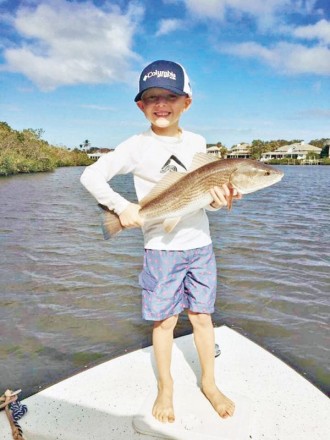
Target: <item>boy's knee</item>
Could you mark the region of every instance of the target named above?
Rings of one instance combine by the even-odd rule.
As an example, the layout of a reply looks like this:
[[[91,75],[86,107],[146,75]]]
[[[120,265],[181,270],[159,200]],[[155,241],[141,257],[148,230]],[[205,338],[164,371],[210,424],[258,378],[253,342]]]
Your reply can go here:
[[[190,321],[194,328],[195,327],[206,327],[210,325],[211,324],[212,325],[211,315],[210,314],[202,313],[189,312],[188,316],[189,316]]]
[[[154,323],[154,327],[159,327],[163,330],[171,330],[175,328],[178,319],[178,315],[174,315],[161,321],[158,321]]]

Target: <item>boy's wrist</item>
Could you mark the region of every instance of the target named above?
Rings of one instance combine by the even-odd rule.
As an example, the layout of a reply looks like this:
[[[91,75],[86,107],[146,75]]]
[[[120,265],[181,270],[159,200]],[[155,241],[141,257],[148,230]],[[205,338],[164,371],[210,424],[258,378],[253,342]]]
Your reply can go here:
[[[126,210],[131,203],[127,200],[123,198],[122,199],[122,200],[116,204],[115,209],[114,207],[114,212],[119,216]]]

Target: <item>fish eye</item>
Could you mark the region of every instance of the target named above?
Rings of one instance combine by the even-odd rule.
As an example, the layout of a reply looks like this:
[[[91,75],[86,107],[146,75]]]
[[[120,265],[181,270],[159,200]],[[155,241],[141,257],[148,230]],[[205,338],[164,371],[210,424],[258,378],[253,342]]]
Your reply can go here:
[[[266,171],[264,175],[267,176],[271,175],[270,174],[270,171]]]

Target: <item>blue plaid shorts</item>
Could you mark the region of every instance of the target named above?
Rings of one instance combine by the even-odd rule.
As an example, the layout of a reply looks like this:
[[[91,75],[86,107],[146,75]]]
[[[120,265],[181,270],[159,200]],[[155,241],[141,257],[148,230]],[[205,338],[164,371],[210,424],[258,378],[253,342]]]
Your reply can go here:
[[[139,281],[142,288],[142,315],[145,320],[159,321],[180,313],[186,308],[193,312],[210,314],[214,312],[214,306],[216,295],[216,283],[217,279],[216,270],[216,264],[212,244],[205,247],[182,251],[172,251],[145,249],[143,269],[139,277]]]

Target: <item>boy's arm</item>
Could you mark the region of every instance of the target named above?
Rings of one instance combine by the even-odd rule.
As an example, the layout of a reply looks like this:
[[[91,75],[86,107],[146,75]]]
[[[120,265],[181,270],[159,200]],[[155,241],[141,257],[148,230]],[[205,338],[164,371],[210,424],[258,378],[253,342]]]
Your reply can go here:
[[[118,193],[113,190],[108,183],[115,175],[122,174],[127,174],[133,171],[135,166],[128,149],[117,147],[114,152],[109,153],[101,157],[98,161],[87,167],[85,169],[80,179],[82,184],[95,198],[99,203],[107,207],[118,215],[120,215],[131,203]]]

